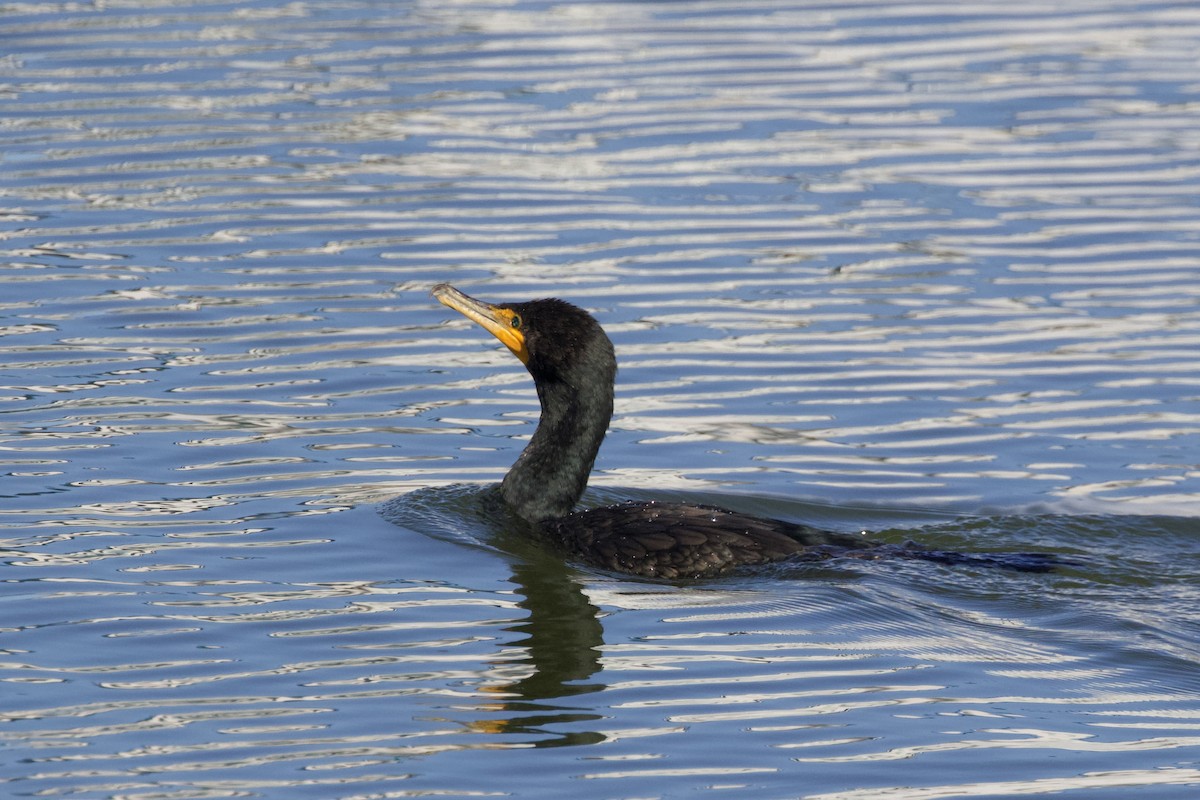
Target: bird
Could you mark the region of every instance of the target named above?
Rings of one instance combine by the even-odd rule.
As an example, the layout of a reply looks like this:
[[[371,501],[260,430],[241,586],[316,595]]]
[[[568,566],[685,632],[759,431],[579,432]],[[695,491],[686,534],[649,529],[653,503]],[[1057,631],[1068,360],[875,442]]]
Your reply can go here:
[[[534,434],[498,486],[506,508],[573,558],[609,571],[668,581],[719,577],[743,567],[791,561],[821,561],[837,557],[872,558],[899,556],[953,564],[971,563],[1040,572],[1053,568],[1054,558],[1046,554],[970,554],[924,549],[910,543],[901,546],[882,544],[859,535],[827,531],[791,521],[754,516],[712,505],[636,500],[587,509],[577,509],[612,418],[617,365],[613,344],[599,323],[589,312],[558,298],[495,304],[476,299],[443,282],[430,290],[434,299],[484,328],[524,364],[534,382],[540,406],[540,418]]]

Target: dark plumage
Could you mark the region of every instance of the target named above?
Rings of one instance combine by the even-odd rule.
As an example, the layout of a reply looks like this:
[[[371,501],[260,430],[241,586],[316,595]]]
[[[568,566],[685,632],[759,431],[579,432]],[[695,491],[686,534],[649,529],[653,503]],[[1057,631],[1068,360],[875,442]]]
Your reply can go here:
[[[632,502],[576,512],[540,523],[570,552],[590,562],[615,570],[650,577],[670,579],[719,575],[736,566],[764,564],[788,559],[821,560],[846,551],[869,547],[863,540],[774,519],[760,518],[716,507],[652,502]]]
[[[525,364],[535,383],[541,407],[540,425],[500,485],[501,494],[512,511],[559,543],[567,552],[602,568],[649,577],[672,579],[716,576],[737,567],[791,560],[819,560],[842,554],[870,558],[888,554],[952,563],[982,563],[1039,571],[1053,567],[1053,560],[1023,554],[1024,563],[1008,564],[1001,557],[968,555],[880,545],[853,536],[825,531],[781,520],[755,517],[710,506],[649,502],[632,502],[581,511],[572,511],[585,489],[590,472],[612,416],[616,362],[611,342],[595,318],[581,309],[557,299],[494,305],[475,300],[444,283],[433,288],[432,296],[486,328]]]

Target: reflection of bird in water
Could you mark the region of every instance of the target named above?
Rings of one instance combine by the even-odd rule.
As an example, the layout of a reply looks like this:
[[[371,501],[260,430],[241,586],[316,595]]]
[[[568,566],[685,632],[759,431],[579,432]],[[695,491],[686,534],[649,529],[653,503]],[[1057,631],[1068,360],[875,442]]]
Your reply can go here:
[[[612,344],[598,322],[584,310],[557,299],[493,305],[471,298],[445,283],[431,290],[436,299],[486,328],[523,362],[534,380],[541,407],[540,422],[530,441],[501,483],[500,492],[511,510],[586,561],[606,569],[666,579],[718,576],[736,567],[790,560],[816,560],[838,555],[865,557],[888,554],[952,563],[982,563],[1039,571],[1054,567],[1053,557],[1025,554],[991,557],[881,545],[853,536],[829,532],[781,520],[761,518],[709,506],[653,502],[633,502],[581,511],[572,511],[581,496],[612,415],[616,364]]]

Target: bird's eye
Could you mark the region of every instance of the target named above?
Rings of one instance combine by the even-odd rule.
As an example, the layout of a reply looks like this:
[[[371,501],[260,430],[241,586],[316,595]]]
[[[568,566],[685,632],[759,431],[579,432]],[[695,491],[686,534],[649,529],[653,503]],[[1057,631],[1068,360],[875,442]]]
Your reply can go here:
[[[514,314],[511,319],[510,323],[512,328],[517,329],[521,327],[521,318],[517,315]]]

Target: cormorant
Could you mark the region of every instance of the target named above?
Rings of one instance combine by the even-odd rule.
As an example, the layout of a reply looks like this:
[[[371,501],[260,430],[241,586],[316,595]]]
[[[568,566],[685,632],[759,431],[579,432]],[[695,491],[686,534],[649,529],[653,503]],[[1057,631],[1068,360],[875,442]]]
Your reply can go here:
[[[530,441],[499,485],[503,500],[513,512],[584,561],[609,570],[662,579],[700,578],[721,575],[736,567],[792,560],[820,560],[839,555],[873,558],[885,554],[950,563],[976,563],[1035,571],[1052,569],[1054,557],[1040,554],[975,555],[884,545],[852,535],[830,532],[783,520],[762,518],[705,505],[636,501],[579,511],[573,510],[583,492],[612,415],[616,362],[612,343],[597,321],[582,309],[556,298],[517,303],[489,304],[468,296],[444,282],[431,289],[434,298],[482,326],[504,344],[526,367],[534,381],[541,408],[540,421]]]

